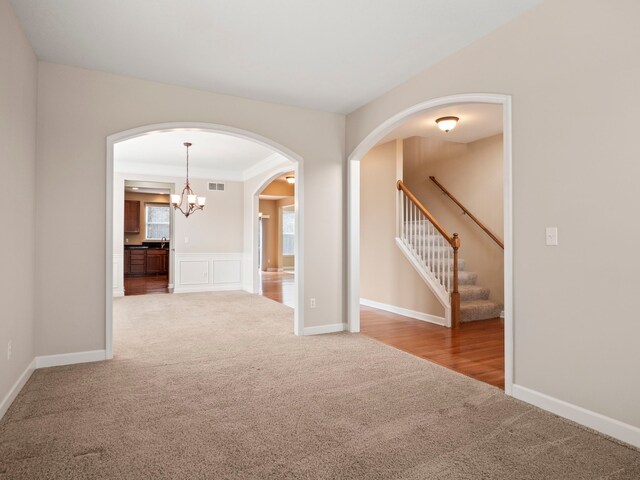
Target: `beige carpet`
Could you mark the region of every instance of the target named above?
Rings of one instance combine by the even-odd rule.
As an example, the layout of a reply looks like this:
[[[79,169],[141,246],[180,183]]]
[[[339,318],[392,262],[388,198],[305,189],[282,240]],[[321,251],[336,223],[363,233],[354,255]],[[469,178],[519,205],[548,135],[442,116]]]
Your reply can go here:
[[[236,292],[128,297],[115,301],[115,360],[107,362],[37,370],[0,424],[0,479],[108,478],[113,479],[254,479],[640,479],[640,453],[511,398],[496,389],[358,335],[340,334],[299,338],[292,336],[292,310],[264,298]]]

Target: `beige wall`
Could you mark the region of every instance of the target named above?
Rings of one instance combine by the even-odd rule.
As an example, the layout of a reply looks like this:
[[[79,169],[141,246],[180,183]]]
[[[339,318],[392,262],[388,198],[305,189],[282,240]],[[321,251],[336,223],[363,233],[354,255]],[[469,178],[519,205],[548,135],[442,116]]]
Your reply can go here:
[[[146,214],[145,207],[147,203],[152,203],[169,204],[170,200],[169,195],[167,195],[129,192],[125,192],[125,200],[140,201],[140,233],[137,234],[133,233],[124,233],[124,239],[125,245],[141,245],[146,239]]]
[[[276,269],[280,267],[279,258],[279,219],[278,208],[275,200],[261,200],[259,202],[259,210],[263,215],[262,224],[263,222],[263,233],[264,237],[262,270],[267,271],[269,268]],[[269,216],[268,219],[263,216]]]
[[[637,120],[640,116],[640,62],[637,20],[640,16],[640,1],[554,0],[543,4],[347,116],[347,152],[351,152],[374,128],[401,110],[423,101],[452,94],[471,92],[497,92],[513,96],[513,215],[515,350],[515,383],[613,418],[640,427],[640,383],[638,379],[640,325],[636,300],[640,279],[624,252],[634,252],[639,237],[637,192],[640,175],[637,140]],[[545,228],[549,225],[559,227],[559,247],[545,247]]]
[[[461,210],[428,178],[433,175],[466,207],[499,238],[503,240],[503,162],[502,135],[498,135],[466,144],[447,142],[431,138],[413,137],[404,140],[404,181],[410,189],[443,226],[451,233],[459,233],[461,241],[460,257],[466,261],[465,269],[478,273],[478,284],[491,289],[490,299],[502,304],[504,299],[504,266],[502,249],[467,216],[461,215]],[[439,156],[433,152],[447,152]]]
[[[309,309],[305,301],[305,327],[343,321],[345,308],[343,295],[344,261],[344,116],[238,98],[59,65],[40,62],[39,66],[38,105],[38,195],[37,250],[38,260],[37,301],[38,355],[105,349],[105,217],[106,158],[105,154],[106,136],[136,127],[164,122],[195,121],[226,125],[247,130],[271,139],[304,158],[304,174],[308,181],[304,184],[305,215],[314,220],[304,226],[305,242],[305,295],[317,298],[317,308]],[[74,182],[76,196],[86,200],[70,209],[59,208],[67,201],[67,192],[59,186]],[[204,222],[206,217],[195,214],[189,221]],[[215,212],[215,201],[206,208]],[[51,232],[66,232],[52,236]]]
[[[372,149],[361,162],[361,216],[360,227],[361,257],[361,298],[440,317],[444,316],[444,309],[395,244],[396,229],[396,191],[395,184],[397,179],[396,156],[396,142],[392,141]]]
[[[295,185],[282,180],[275,180],[268,185],[261,193],[262,195],[285,196],[294,196]]]
[[[4,227],[0,236],[0,342],[0,403],[33,359],[35,340],[35,250],[36,134],[37,60],[20,26],[11,6],[7,0],[0,0],[0,178],[2,182],[2,196],[5,200],[3,211]],[[7,359],[8,341],[12,341],[12,359]]]

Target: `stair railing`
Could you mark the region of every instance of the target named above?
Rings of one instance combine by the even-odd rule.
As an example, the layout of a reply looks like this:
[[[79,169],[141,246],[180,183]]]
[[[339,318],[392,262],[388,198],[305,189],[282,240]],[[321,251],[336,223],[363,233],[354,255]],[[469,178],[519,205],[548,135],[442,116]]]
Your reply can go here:
[[[451,325],[455,328],[459,326],[460,318],[460,296],[458,288],[458,252],[461,243],[457,233],[450,235],[444,228],[410,191],[401,180],[397,180],[397,188],[399,192],[398,210],[398,236],[413,255],[432,274],[439,286],[449,295],[451,308]]]
[[[485,225],[481,222],[455,197],[441,184],[438,181],[433,175],[428,178],[446,195],[459,207],[461,208],[464,214],[468,216],[496,243],[504,250],[504,246],[503,242],[496,237]]]

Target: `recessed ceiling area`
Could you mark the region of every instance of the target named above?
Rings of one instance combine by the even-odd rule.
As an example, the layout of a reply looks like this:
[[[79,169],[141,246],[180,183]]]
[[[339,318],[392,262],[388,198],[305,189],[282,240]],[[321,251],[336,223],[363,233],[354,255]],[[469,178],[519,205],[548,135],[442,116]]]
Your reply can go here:
[[[187,0],[159,2],[155,0],[115,1],[91,0],[11,0],[30,41],[40,60],[243,97],[340,113],[350,112],[539,4],[543,0],[405,0],[401,1],[339,0],[288,0],[274,1]]]
[[[381,145],[395,139],[402,139],[416,136],[434,138],[450,142],[463,143],[468,143],[502,133],[503,127],[503,117],[502,106],[497,104],[475,103],[466,103],[468,104],[450,105],[424,112],[412,118],[385,136],[377,145]],[[449,132],[441,131],[436,123],[436,119],[446,116],[457,116],[459,120],[455,128]]]
[[[269,148],[252,141],[226,134],[191,130],[174,130],[146,135],[118,143],[114,147],[114,168],[115,172],[172,176],[184,176],[186,172],[186,148],[183,144],[187,142],[193,143],[189,150],[189,172],[191,177],[224,180],[243,180],[245,173],[275,160],[282,161],[286,159]]]

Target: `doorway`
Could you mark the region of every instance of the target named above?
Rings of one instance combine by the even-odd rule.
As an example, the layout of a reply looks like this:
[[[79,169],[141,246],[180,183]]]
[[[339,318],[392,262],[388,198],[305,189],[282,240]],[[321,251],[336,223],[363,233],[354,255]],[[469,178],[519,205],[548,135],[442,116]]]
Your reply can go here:
[[[294,171],[299,187],[296,191],[295,227],[296,231],[295,255],[298,260],[295,265],[296,283],[295,291],[296,299],[293,318],[293,334],[303,335],[304,313],[298,306],[304,305],[300,298],[303,293],[303,253],[302,219],[303,205],[299,194],[304,183],[302,157],[271,140],[249,131],[221,125],[193,122],[176,122],[139,127],[112,135],[107,138],[106,233],[106,272],[105,347],[107,359],[113,358],[113,298],[118,295],[119,289],[124,290],[122,283],[124,269],[121,248],[114,252],[114,246],[123,240],[120,222],[113,223],[114,213],[121,210],[120,189],[114,188],[116,177],[114,170],[115,147],[126,141],[161,133],[186,132],[211,133],[252,144],[259,149],[268,149],[270,154],[260,162],[250,165],[232,180],[243,184],[237,190],[243,198],[229,203],[241,209],[230,217],[238,221],[236,227],[241,229],[237,250],[233,253],[185,253],[179,269],[175,251],[170,251],[170,283],[173,279],[174,293],[179,286],[181,292],[202,291],[204,283],[204,291],[227,290],[245,290],[251,293],[257,292],[257,266],[258,206],[257,189],[273,178],[274,172]],[[163,165],[155,170],[160,182],[169,177],[184,177],[184,165],[180,165],[180,173],[174,174]],[[225,184],[214,177],[204,188],[198,187],[198,192],[208,190],[225,191]],[[196,250],[189,236],[181,236],[180,241]],[[224,154],[222,161],[234,161]],[[171,239],[171,249],[175,249],[175,241]],[[177,156],[184,160],[184,155],[181,151]],[[202,239],[215,238],[203,234]],[[118,174],[118,185],[123,175]],[[173,233],[178,228],[176,223]]]
[[[290,171],[277,176],[261,188],[258,193],[260,230],[258,247],[259,257],[258,267],[259,283],[258,293],[266,297],[295,309],[296,298],[295,294],[296,288],[295,266],[296,262],[295,249],[296,244],[295,171]]]
[[[504,385],[506,394],[511,394],[513,382],[513,304],[512,261],[512,228],[511,207],[512,203],[511,178],[511,116],[510,97],[505,95],[483,94],[462,94],[427,101],[414,106],[390,118],[371,132],[352,153],[349,157],[349,238],[349,261],[348,270],[349,288],[348,309],[349,331],[356,332],[361,330],[361,252],[360,235],[361,215],[360,194],[361,162],[371,149],[408,121],[428,111],[449,106],[472,103],[496,104],[502,106],[502,131],[503,179],[502,190],[504,201],[504,268],[503,272],[504,288]]]
[[[124,296],[165,293],[169,293],[173,290],[169,285],[169,279],[172,272],[170,258],[173,217],[173,210],[170,204],[170,195],[174,189],[174,185],[169,183],[129,180],[124,181],[124,237],[123,241],[124,275]]]

